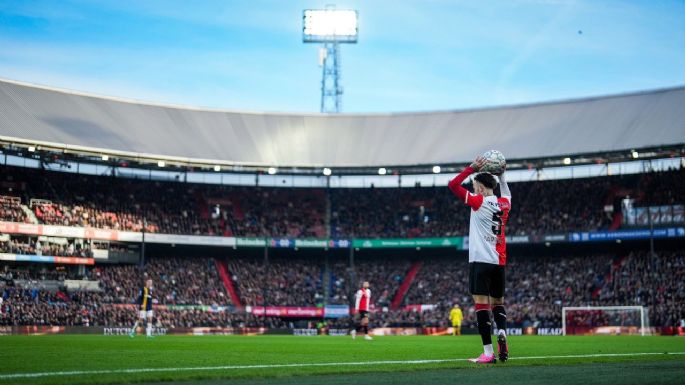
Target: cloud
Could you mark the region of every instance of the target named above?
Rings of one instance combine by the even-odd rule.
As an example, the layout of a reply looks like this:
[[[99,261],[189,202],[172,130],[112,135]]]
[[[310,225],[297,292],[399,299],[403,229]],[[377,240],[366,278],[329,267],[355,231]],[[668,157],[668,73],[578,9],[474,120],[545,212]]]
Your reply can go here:
[[[527,40],[523,46],[518,50],[518,54],[506,65],[502,69],[499,75],[498,88],[504,87],[509,81],[528,61],[532,57],[539,51],[541,47],[548,45],[550,38],[555,30],[565,21],[569,19],[574,10],[575,2],[568,2],[564,7],[558,10],[554,17],[550,20],[531,38]]]

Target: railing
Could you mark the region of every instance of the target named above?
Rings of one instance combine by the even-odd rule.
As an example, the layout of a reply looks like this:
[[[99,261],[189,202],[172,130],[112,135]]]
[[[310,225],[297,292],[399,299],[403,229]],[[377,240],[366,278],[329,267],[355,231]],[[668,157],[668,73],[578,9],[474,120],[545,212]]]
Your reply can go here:
[[[0,203],[4,204],[7,203],[8,203],[12,205],[17,205],[17,206],[21,204],[21,198],[13,196],[0,196]]]
[[[29,203],[29,207],[33,208],[36,205],[51,205],[53,202],[49,200],[32,198]]]

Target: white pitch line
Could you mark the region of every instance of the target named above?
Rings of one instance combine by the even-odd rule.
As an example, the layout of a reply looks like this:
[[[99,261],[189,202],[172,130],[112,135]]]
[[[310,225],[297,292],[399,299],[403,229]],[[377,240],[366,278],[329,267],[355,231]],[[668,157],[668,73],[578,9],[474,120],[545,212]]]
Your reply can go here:
[[[221,370],[258,369],[280,368],[303,367],[346,366],[402,365],[411,364],[421,364],[444,363],[466,361],[469,359],[460,358],[458,359],[409,360],[397,361],[373,361],[351,362],[321,363],[266,364],[258,365],[243,365],[196,367],[166,368],[141,368],[85,371],[38,372],[34,373],[17,373],[0,375],[0,380],[12,379],[45,377],[64,376],[73,376],[103,374],[128,374],[158,372],[208,371]],[[641,356],[656,355],[685,355],[685,352],[643,352],[641,353],[616,353],[576,355],[539,356],[517,357],[511,357],[510,360],[551,359],[568,358],[586,358],[609,357]]]
[[[516,357],[512,357],[508,359],[513,360],[519,360],[542,359],[547,359],[570,358],[584,358],[607,357],[637,356],[652,355],[685,355],[685,352],[648,352],[646,353],[604,353],[596,354],[574,355],[538,356]]]

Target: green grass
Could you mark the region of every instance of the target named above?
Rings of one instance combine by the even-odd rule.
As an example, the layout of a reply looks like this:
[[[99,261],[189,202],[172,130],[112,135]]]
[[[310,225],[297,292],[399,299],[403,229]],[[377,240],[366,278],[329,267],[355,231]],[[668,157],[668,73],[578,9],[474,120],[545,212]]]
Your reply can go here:
[[[237,336],[164,336],[149,340],[142,337],[64,336],[10,336],[0,337],[0,384],[105,384],[135,382],[144,383],[165,382],[215,384],[317,384],[326,383],[363,384],[470,383],[485,378],[494,383],[554,383],[558,385],[569,383],[681,383],[685,377],[685,355],[661,353],[685,353],[685,339],[675,337],[603,336],[587,337],[510,336],[511,360],[504,364],[480,366],[461,360],[477,356],[481,351],[479,336],[447,337],[402,336],[392,337],[376,337],[374,341],[352,340],[347,337]],[[374,361],[406,361],[410,360],[451,360],[447,362],[419,363],[389,363],[365,365],[332,365],[289,367],[233,368],[239,366],[328,363],[354,363]],[[20,373],[48,373],[70,371],[112,371],[148,368],[164,370],[149,372],[92,373],[26,378],[8,378],[3,376]],[[656,355],[516,359],[514,358],[602,354],[627,354],[632,353],[660,353]],[[170,369],[204,367],[204,369],[174,371]]]

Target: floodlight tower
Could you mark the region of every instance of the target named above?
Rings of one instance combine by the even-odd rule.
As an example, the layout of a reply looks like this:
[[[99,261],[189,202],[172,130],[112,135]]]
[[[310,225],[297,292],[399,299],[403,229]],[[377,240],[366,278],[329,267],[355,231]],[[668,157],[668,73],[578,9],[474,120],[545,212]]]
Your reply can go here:
[[[319,64],[323,69],[321,85],[321,113],[339,113],[343,91],[340,81],[340,43],[356,44],[358,33],[358,12],[354,10],[338,10],[333,6],[329,5],[323,10],[303,10],[303,43],[321,43],[322,46],[319,51]]]

